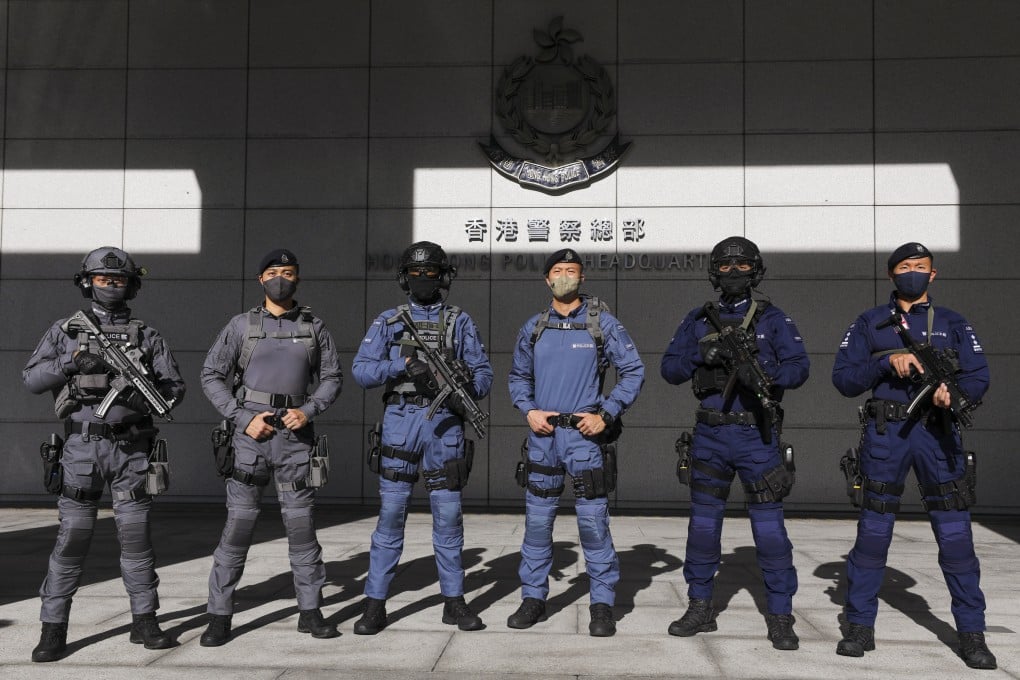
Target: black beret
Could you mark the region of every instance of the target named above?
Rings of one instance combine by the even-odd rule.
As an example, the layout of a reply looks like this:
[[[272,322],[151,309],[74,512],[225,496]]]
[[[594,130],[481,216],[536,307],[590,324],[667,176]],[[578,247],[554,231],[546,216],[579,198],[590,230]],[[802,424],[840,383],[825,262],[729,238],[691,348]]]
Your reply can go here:
[[[566,248],[555,252],[547,258],[544,265],[543,274],[547,276],[552,267],[558,263],[562,262],[575,263],[580,264],[583,270],[583,263],[578,253],[574,249]]]
[[[892,252],[887,263],[887,270],[892,271],[895,266],[904,260],[909,259],[931,258],[934,262],[933,254],[922,244],[917,242],[909,242],[900,246]]]
[[[293,266],[298,267],[298,260],[292,251],[285,249],[275,249],[268,253],[261,259],[257,273],[261,275],[267,268],[277,266]]]

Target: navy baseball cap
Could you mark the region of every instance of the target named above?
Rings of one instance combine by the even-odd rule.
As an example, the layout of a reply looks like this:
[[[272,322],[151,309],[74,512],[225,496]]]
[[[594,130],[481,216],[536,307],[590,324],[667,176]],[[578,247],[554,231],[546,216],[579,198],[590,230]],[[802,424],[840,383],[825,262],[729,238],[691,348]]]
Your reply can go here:
[[[266,254],[260,262],[258,274],[262,273],[268,268],[276,266],[293,266],[298,267],[298,261],[296,256],[292,251],[285,249],[275,249]]]
[[[930,251],[922,244],[917,242],[908,242],[895,249],[888,259],[887,266],[887,270],[890,271],[899,263],[907,259],[919,259],[927,257],[934,261],[934,257]]]
[[[583,263],[578,253],[574,249],[566,248],[555,252],[547,258],[544,265],[543,274],[547,276],[552,267],[558,263],[563,262],[579,264],[583,268]]]

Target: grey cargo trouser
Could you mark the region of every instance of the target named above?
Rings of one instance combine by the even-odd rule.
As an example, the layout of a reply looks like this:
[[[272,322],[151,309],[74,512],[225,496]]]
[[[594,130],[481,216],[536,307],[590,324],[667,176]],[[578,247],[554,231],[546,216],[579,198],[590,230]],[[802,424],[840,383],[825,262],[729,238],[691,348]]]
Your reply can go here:
[[[47,623],[68,622],[72,599],[77,590],[97,519],[98,500],[76,500],[62,496],[58,499],[59,527],[56,543],[50,558],[46,577],[39,591],[42,602],[40,620]],[[128,492],[144,486],[150,440],[146,439],[135,442],[120,442],[89,435],[72,434],[65,443],[61,460],[65,485],[88,491],[101,491],[108,482],[112,491]],[[122,576],[133,615],[156,611],[159,605],[157,591],[159,580],[154,568],[155,558],[151,543],[148,516],[152,501],[145,495],[135,500],[114,500],[113,509],[121,551],[120,562]]]
[[[257,484],[247,485],[231,477],[226,480],[227,521],[214,555],[213,565],[209,578],[208,614],[231,615],[234,608],[233,595],[242,575],[248,551],[252,543],[255,526],[265,485],[273,478],[278,485],[304,480],[308,473],[310,456],[314,440],[314,432],[310,425],[296,432],[281,430],[267,441],[257,442],[241,432],[234,433],[235,469],[254,475]],[[289,556],[299,611],[320,608],[322,588],[325,582],[325,569],[314,526],[314,490],[308,488],[295,491],[277,491],[289,547]]]

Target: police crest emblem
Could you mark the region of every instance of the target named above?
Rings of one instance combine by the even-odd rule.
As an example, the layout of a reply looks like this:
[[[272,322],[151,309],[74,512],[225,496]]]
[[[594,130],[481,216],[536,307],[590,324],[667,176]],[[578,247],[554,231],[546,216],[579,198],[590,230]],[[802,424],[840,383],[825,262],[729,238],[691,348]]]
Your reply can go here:
[[[495,113],[505,131],[532,159],[519,158],[502,147],[492,134],[488,144],[479,143],[491,165],[502,174],[518,181],[521,185],[552,192],[578,188],[612,171],[630,144],[620,144],[618,133],[598,151],[589,156],[584,156],[589,147],[608,136],[616,115],[616,104],[614,88],[607,72],[597,61],[586,55],[575,58],[572,45],[584,39],[579,32],[563,27],[563,17],[555,17],[546,31],[535,29],[534,38],[539,48],[537,56],[520,56],[505,68],[495,90]]]

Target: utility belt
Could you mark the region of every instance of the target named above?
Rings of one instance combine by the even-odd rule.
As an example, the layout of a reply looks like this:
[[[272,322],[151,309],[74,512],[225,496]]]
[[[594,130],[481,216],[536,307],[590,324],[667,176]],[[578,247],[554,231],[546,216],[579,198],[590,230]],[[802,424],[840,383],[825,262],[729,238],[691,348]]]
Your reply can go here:
[[[64,427],[65,437],[78,434],[88,437],[96,437],[124,442],[133,442],[154,437],[159,431],[149,419],[130,423],[120,423],[112,424],[106,423],[84,422],[65,420]]]
[[[376,423],[368,431],[369,446],[366,463],[371,471],[390,481],[414,484],[421,478],[425,480],[424,484],[428,491],[445,490],[457,491],[462,489],[467,485],[473,465],[475,446],[474,440],[463,439],[464,450],[463,456],[447,460],[441,468],[423,470],[410,473],[382,466],[381,457],[396,459],[418,466],[423,457],[423,452],[404,450],[382,444],[382,423]]]
[[[692,492],[700,492],[724,501],[728,499],[735,470],[729,469],[721,469],[692,457],[693,436],[691,432],[685,430],[675,442],[675,449],[678,455],[676,474],[681,485],[689,486]],[[779,465],[764,472],[760,479],[742,483],[747,504],[758,504],[782,501],[791,491],[795,483],[796,470],[794,450],[791,444],[780,442],[779,451],[781,461]],[[692,469],[704,475],[727,483],[727,486],[715,486],[695,481],[691,473]],[[738,413],[720,415],[743,415]]]
[[[616,442],[606,442],[599,445],[602,461],[601,467],[584,470],[577,476],[572,476],[572,486],[576,498],[584,498],[589,500],[606,497],[616,489],[618,475]],[[539,487],[530,481],[529,477],[532,472],[549,476],[567,476],[567,470],[562,466],[549,466],[531,461],[529,455],[528,438],[521,445],[521,459],[516,465],[515,478],[519,486],[528,490],[534,495],[542,498],[559,497],[565,489],[565,485],[547,489]],[[556,418],[562,418],[571,414],[549,417],[550,424]],[[573,416],[579,422],[581,418]]]
[[[102,489],[85,489],[64,483],[64,476],[61,462],[65,441],[53,432],[49,439],[41,444],[40,451],[43,467],[43,486],[48,492],[78,501],[98,501],[104,493]],[[127,491],[110,490],[114,501],[136,500],[159,495],[166,491],[170,484],[170,469],[166,443],[166,439],[153,439],[151,448],[147,456],[147,466],[144,482],[134,489]],[[110,436],[98,434],[99,426],[112,429],[125,426],[119,425],[88,423],[73,423],[65,422],[65,429],[70,434],[84,434],[88,436]],[[153,438],[159,431],[152,427],[145,438]]]
[[[898,422],[908,420],[911,416],[907,413],[908,405],[898,402],[888,400],[876,399],[870,399],[865,402],[863,409],[863,414],[865,418],[874,418],[876,425],[876,433],[885,435],[887,422]]]
[[[238,396],[241,400],[260,404],[276,408],[297,408],[305,404],[309,400],[306,394],[296,394],[292,395],[284,394],[276,394],[254,390],[242,386],[239,392]]]
[[[698,408],[695,413],[695,417],[696,421],[710,426],[731,425],[735,424],[748,425],[757,425],[758,419],[755,413],[747,411],[737,412],[723,412],[715,409],[703,408]]]
[[[415,393],[410,393],[390,392],[385,395],[383,400],[385,405],[398,405],[411,404],[420,407],[426,407],[430,405],[433,400],[427,396]]]
[[[306,489],[317,489],[327,484],[330,467],[327,436],[323,434],[316,437],[309,458],[309,468],[304,479],[287,482],[277,482],[275,485],[277,493],[298,491]],[[269,474],[260,474],[239,469],[234,464],[233,447],[231,443],[229,458],[230,470],[224,473],[220,472],[221,476],[228,477],[245,485],[263,487],[269,483]],[[217,441],[223,441],[223,432],[229,421],[222,421],[220,428],[213,429],[214,456],[216,455]],[[220,458],[216,457],[216,462],[219,472]]]

